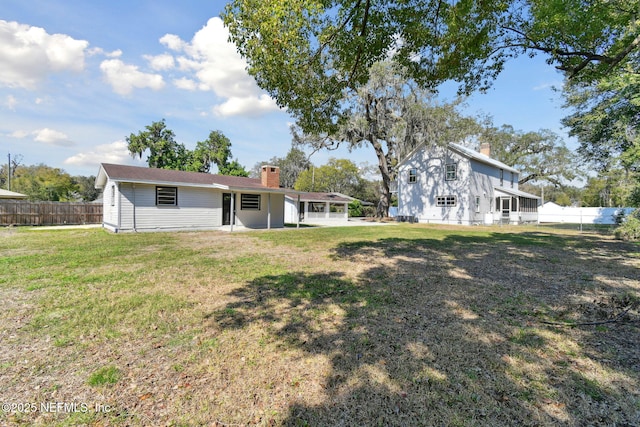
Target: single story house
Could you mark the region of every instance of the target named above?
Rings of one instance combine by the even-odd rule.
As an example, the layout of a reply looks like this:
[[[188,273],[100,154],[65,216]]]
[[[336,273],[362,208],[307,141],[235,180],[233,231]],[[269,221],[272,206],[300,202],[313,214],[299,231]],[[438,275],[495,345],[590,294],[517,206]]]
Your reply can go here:
[[[398,216],[410,217],[420,222],[448,223],[453,224],[480,224],[537,222],[540,197],[518,190],[519,171],[490,157],[490,146],[483,143],[480,153],[459,144],[450,143],[445,146],[437,145],[422,145],[411,152],[398,166],[397,190],[398,200]]]
[[[230,176],[102,163],[95,181],[95,187],[102,190],[103,208],[103,227],[115,232],[128,231],[217,229],[227,225],[231,231],[235,225],[251,228],[270,228],[284,227],[284,194],[292,192],[279,187],[279,167],[263,166],[260,179]]]
[[[312,222],[315,220],[319,220],[323,221],[328,220],[348,220],[348,205],[356,199],[346,195],[336,192],[327,193],[319,192],[302,192],[295,194],[285,194],[285,222],[289,223],[306,222]]]
[[[28,196],[23,194],[3,189],[0,189],[0,199],[24,199],[28,198]]]

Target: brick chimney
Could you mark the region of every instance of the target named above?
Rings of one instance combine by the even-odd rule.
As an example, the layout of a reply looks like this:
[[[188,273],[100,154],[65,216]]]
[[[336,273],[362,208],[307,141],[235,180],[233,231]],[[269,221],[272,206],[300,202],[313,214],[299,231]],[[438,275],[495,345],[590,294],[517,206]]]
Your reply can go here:
[[[487,156],[488,157],[490,157],[491,153],[491,145],[488,143],[482,143],[480,146],[480,153]]]
[[[267,165],[261,167],[261,181],[262,185],[271,188],[279,188],[280,184],[280,172],[279,167]]]

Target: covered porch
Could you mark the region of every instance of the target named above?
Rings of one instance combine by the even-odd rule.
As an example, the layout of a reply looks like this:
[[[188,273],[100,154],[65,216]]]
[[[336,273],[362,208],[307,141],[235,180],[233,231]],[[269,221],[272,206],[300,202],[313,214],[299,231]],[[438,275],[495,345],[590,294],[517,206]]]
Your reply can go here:
[[[529,223],[538,221],[538,208],[541,198],[535,195],[521,191],[512,189],[499,188],[495,190],[495,208],[493,218],[493,223],[516,224]]]

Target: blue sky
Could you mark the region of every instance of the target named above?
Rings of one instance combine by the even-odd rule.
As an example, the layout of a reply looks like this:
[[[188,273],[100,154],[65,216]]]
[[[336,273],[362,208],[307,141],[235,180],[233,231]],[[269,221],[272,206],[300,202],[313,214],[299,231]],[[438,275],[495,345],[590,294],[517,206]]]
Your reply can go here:
[[[22,156],[22,163],[28,165],[42,163],[63,169],[73,175],[95,175],[101,162],[145,165],[144,160],[134,159],[127,154],[125,137],[164,117],[167,127],[175,131],[177,141],[192,149],[198,141],[206,139],[211,130],[220,130],[231,140],[233,156],[249,170],[257,162],[285,155],[292,143],[288,125],[294,120],[266,95],[244,71],[245,64],[226,39],[228,35],[218,16],[224,5],[223,1],[115,0],[108,1],[52,0],[3,0],[0,12],[0,162],[6,162],[7,154]],[[561,84],[562,76],[540,58],[523,57],[509,64],[488,93],[474,95],[468,99],[466,114],[490,114],[497,125],[510,124],[524,132],[546,128],[566,137],[559,120],[566,114],[561,110],[561,98],[550,88]],[[377,163],[372,150],[364,148],[350,153],[345,149],[314,154],[311,160],[318,166],[330,157],[349,158],[356,163]],[[441,99],[452,99],[452,85],[445,85]]]

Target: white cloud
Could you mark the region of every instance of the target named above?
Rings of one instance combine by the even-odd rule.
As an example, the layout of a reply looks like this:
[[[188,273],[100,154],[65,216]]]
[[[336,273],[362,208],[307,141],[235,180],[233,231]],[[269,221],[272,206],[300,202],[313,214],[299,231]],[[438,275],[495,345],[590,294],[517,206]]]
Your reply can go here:
[[[34,89],[49,73],[69,70],[76,72],[84,70],[84,55],[89,43],[84,40],[77,40],[67,35],[61,34],[50,35],[42,28],[0,20],[0,85],[30,89]]]
[[[132,65],[128,65],[118,59],[104,60],[99,66],[104,75],[106,80],[112,87],[115,92],[121,95],[128,95],[136,88],[149,88],[155,90],[159,90],[166,86],[162,76],[158,74],[152,74],[139,71],[137,66]]]
[[[79,153],[64,160],[64,164],[76,166],[96,166],[101,163],[110,163],[123,164],[128,163],[131,159],[128,150],[126,141],[116,141],[109,144],[104,144],[96,146],[93,150]]]
[[[176,35],[171,34],[167,34],[159,39],[160,43],[166,46],[170,49],[175,51],[179,51],[185,48],[187,44],[183,41]]]
[[[251,96],[247,97],[231,97],[225,102],[219,105],[213,107],[213,114],[220,116],[233,116],[237,115],[258,116],[270,111],[278,111],[279,108],[273,99],[264,94],[259,97],[255,97]]]
[[[34,139],[35,141],[42,142],[49,145],[60,146],[70,146],[74,145],[67,135],[61,132],[47,128],[37,130],[31,133],[35,136]]]
[[[162,44],[178,53],[176,60],[178,64],[178,69],[189,74],[189,78],[175,79],[174,84],[181,89],[192,90],[212,91],[218,96],[227,100],[214,108],[214,113],[221,116],[242,115],[258,115],[277,110],[277,106],[257,85],[254,80],[246,71],[247,64],[237,51],[235,46],[228,41],[229,33],[220,18],[215,17],[210,19],[204,27],[196,33],[190,42],[185,42],[175,35],[168,34],[159,39]]]
[[[8,136],[21,139],[24,138],[30,134],[30,132],[22,130],[18,130],[13,132]]]
[[[194,80],[183,77],[184,78],[175,79],[173,82],[175,86],[181,89],[187,90],[190,91],[194,91],[196,90],[198,85],[197,84]]]
[[[175,62],[173,56],[168,54],[163,54],[155,56],[149,55],[144,55],[144,57],[149,63],[152,69],[157,70],[169,70],[175,68]]]
[[[5,104],[9,110],[14,111],[15,111],[15,108],[18,102],[16,98],[12,95],[8,95],[6,98]]]
[[[118,49],[111,52],[105,52],[103,48],[98,47],[94,47],[87,50],[88,56],[103,55],[110,58],[117,58],[122,56],[122,50]]]
[[[550,89],[553,90],[556,88],[561,87],[563,83],[559,81],[552,81],[554,82],[549,82],[543,83],[532,88],[533,91],[538,91]]]

